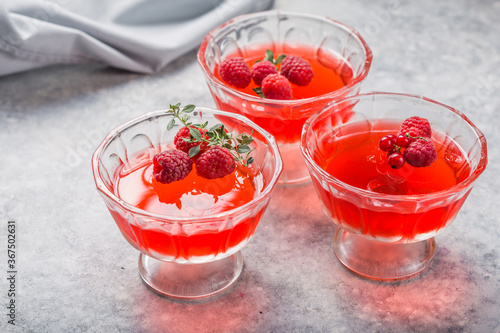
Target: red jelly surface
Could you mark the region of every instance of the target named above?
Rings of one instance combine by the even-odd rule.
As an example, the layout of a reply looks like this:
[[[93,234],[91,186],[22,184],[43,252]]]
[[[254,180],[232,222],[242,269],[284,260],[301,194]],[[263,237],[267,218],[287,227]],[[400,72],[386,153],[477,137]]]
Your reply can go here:
[[[236,98],[228,100],[220,96],[214,95],[216,103],[220,109],[237,113],[242,113],[272,134],[280,143],[293,143],[299,141],[303,125],[309,116],[324,105],[326,101],[313,102],[298,106],[279,107],[275,105],[269,105],[259,104],[259,112],[249,111],[248,104],[244,99]],[[300,56],[308,61],[313,68],[314,76],[308,86],[298,86],[292,83],[292,99],[297,100],[315,97],[335,91],[347,85],[353,78],[352,68],[342,59],[332,54],[327,54],[315,51],[305,45],[293,49],[293,53],[285,53],[289,55]],[[246,50],[245,60],[250,68],[258,60],[263,60],[267,47],[262,45],[262,48]],[[239,91],[257,97],[258,95],[252,90],[258,86],[252,80],[249,86],[243,89],[233,88]],[[284,53],[281,47],[274,52],[275,58],[280,54]],[[224,83],[216,67],[215,74],[220,81]],[[266,98],[266,102],[272,103],[274,101]]]
[[[389,198],[394,195],[412,195],[427,194],[448,189],[464,180],[469,176],[471,169],[466,157],[454,142],[443,136],[433,134],[433,140],[438,150],[438,157],[431,166],[416,168],[407,164],[401,169],[393,169],[388,165],[386,152],[381,151],[378,147],[379,140],[385,135],[397,132],[398,127],[396,123],[387,122],[378,125],[377,131],[355,133],[338,137],[330,135],[322,138],[320,145],[321,154],[316,155],[316,162],[328,173],[339,180],[357,188],[384,194]],[[335,220],[348,230],[378,238],[412,240],[422,234],[434,233],[453,220],[468,193],[455,200],[439,202],[432,207],[420,207],[414,211],[406,211],[393,202],[391,207],[382,205],[356,205],[338,195],[334,196],[317,184],[324,205]]]
[[[183,180],[167,184],[158,183],[152,176],[152,162],[150,153],[144,153],[133,159],[118,170],[115,180],[115,189],[116,195],[126,202],[140,209],[153,213],[170,216],[189,217],[200,217],[221,213],[250,202],[260,192],[261,176],[248,176],[238,168],[231,174],[219,179],[210,180],[198,176],[194,166],[190,174]],[[134,223],[130,223],[118,214],[113,214],[123,234],[132,245],[145,250],[157,257],[171,259],[189,260],[195,257],[213,257],[223,253],[230,249],[235,247],[253,235],[261,214],[261,212],[256,215],[245,219],[234,225],[230,223],[224,223],[224,218],[214,218],[213,221],[198,223],[195,218],[192,223],[158,223],[154,221],[149,225],[139,226]]]

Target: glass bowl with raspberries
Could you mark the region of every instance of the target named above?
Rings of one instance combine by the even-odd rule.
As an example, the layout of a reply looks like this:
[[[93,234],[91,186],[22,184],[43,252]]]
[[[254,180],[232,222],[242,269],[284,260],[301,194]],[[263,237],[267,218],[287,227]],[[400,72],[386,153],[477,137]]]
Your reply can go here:
[[[203,71],[210,90],[216,104],[219,109],[244,115],[262,127],[277,139],[284,163],[284,169],[279,184],[299,184],[311,181],[300,151],[300,135],[306,119],[332,101],[358,93],[362,84],[368,73],[372,60],[372,52],[360,35],[350,27],[326,17],[307,14],[273,10],[240,16],[231,20],[210,32],[204,39],[198,52],[198,61]]]
[[[346,267],[359,274],[373,279],[392,280],[413,276],[426,268],[435,254],[436,244],[434,236],[452,223],[477,180],[487,165],[487,150],[486,139],[479,129],[460,111],[423,97],[391,93],[367,93],[337,101],[313,116],[306,123],[302,132],[301,149],[324,212],[338,226],[333,239],[334,253]]]
[[[214,109],[176,104],[165,110],[160,110],[144,114],[113,129],[97,148],[92,158],[93,174],[97,189],[125,239],[140,252],[139,261],[139,271],[143,280],[156,291],[164,295],[180,298],[199,298],[217,293],[229,287],[240,275],[243,265],[241,250],[252,238],[265,210],[282,171],[282,162],[276,141],[271,135],[243,116]]]

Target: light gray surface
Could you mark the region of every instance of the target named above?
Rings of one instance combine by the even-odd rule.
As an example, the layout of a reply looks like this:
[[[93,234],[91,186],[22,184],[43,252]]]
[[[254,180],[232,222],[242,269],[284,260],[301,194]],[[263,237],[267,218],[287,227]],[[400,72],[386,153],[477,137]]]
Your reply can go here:
[[[386,284],[364,280],[345,270],[332,254],[331,241],[335,227],[324,215],[311,185],[295,188],[278,188],[252,242],[243,251],[245,266],[241,277],[235,286],[219,298],[200,304],[183,304],[158,296],[142,283],[137,270],[138,253],[122,237],[94,187],[90,165],[91,153],[111,127],[140,114],[176,102],[214,106],[193,51],[173,63],[158,75],[146,76],[115,70],[96,65],[51,67],[0,79],[0,137],[2,156],[0,164],[0,305],[0,331],[57,332],[375,332],[500,332],[500,271],[499,180],[500,44],[500,1],[394,1],[376,5],[371,1],[282,1],[275,2],[276,8],[323,14],[354,27],[365,36],[374,53],[374,61],[363,91],[387,91],[420,94],[461,109],[486,135],[489,145],[489,164],[453,224],[436,237],[438,248],[434,262],[424,274],[405,282]],[[6,224],[8,219],[16,219],[18,237],[17,324],[15,328],[6,323],[7,282]]]

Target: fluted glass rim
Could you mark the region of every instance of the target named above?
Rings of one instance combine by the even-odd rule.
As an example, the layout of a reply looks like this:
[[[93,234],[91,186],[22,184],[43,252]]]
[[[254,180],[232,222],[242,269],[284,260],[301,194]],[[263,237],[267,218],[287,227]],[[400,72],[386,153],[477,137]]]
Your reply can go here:
[[[256,103],[270,104],[281,106],[293,106],[310,103],[322,99],[333,98],[353,89],[361,84],[368,74],[373,58],[373,53],[364,39],[357,31],[349,26],[328,17],[305,13],[301,13],[283,10],[269,10],[255,13],[241,15],[234,18],[214,29],[205,36],[197,53],[197,60],[210,83],[223,90],[227,93],[233,94],[243,99]],[[321,95],[307,98],[291,100],[281,100],[267,99],[257,96],[255,96],[241,92],[221,82],[209,69],[205,57],[205,53],[210,40],[214,38],[221,32],[229,26],[236,23],[250,19],[261,18],[265,18],[273,16],[279,17],[285,15],[292,17],[308,18],[326,22],[337,26],[355,37],[365,51],[366,57],[365,63],[360,74],[343,87],[328,93]]]
[[[111,191],[107,187],[101,177],[99,160],[105,150],[113,139],[120,136],[121,132],[149,118],[163,115],[167,116],[166,109],[162,109],[148,112],[138,116],[117,126],[110,131],[96,149],[92,156],[92,168],[94,180],[98,191],[126,211],[133,214],[150,218],[162,223],[166,222],[187,223],[208,223],[225,218],[238,215],[252,210],[252,207],[269,198],[281,174],[283,168],[283,164],[277,143],[273,136],[256,124],[245,117],[237,114],[205,107],[196,107],[194,111],[219,115],[230,118],[235,119],[248,125],[265,138],[275,157],[276,165],[273,176],[258,195],[244,205],[219,213],[200,216],[193,216],[189,217],[153,213],[136,207],[121,199]]]
[[[484,170],[487,164],[487,143],[484,134],[473,124],[471,120],[460,111],[454,108],[421,95],[417,95],[400,93],[373,91],[344,98],[340,100],[329,103],[326,107],[312,115],[305,123],[302,131],[300,148],[308,166],[313,169],[315,173],[319,174],[329,183],[350,193],[356,194],[362,197],[377,200],[408,202],[434,200],[462,192],[470,187],[476,180]],[[477,166],[466,179],[455,185],[446,189],[429,193],[421,194],[385,194],[367,190],[350,185],[332,176],[317,164],[307,143],[307,138],[313,125],[318,118],[330,109],[336,106],[346,102],[369,98],[373,99],[376,96],[399,97],[424,101],[435,105],[454,113],[464,120],[475,133],[480,146],[481,157]]]

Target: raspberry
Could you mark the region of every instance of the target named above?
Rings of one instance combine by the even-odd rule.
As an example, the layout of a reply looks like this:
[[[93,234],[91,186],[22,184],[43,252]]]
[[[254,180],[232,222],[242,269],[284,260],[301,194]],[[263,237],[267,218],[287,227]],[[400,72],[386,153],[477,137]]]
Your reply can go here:
[[[196,171],[199,176],[209,179],[221,178],[227,175],[232,173],[236,168],[235,161],[228,149],[220,146],[213,146],[199,156],[195,163],[196,167]]]
[[[274,64],[269,61],[265,60],[266,61],[261,61],[256,63],[252,66],[250,70],[253,81],[259,86],[261,85],[264,78],[270,74],[277,74],[278,72]]]
[[[247,87],[251,80],[251,75],[250,70],[242,57],[233,57],[225,60],[221,63],[219,69],[219,73],[222,79],[227,83],[237,88],[243,88]]]
[[[406,134],[410,136],[411,141],[414,141],[418,137],[425,137],[430,138],[432,133],[430,124],[427,119],[415,116],[407,119],[402,123],[399,131],[397,135],[406,135]]]
[[[192,170],[193,162],[189,157],[188,154],[180,150],[170,149],[155,155],[153,159],[153,173],[155,180],[163,184],[165,184],[184,179]]]
[[[174,137],[174,142],[177,149],[189,154],[189,150],[194,147],[201,144],[198,142],[186,142],[183,138],[190,139],[190,131],[188,127],[182,127]],[[200,148],[200,152],[193,157],[199,156],[199,154],[207,150],[208,142],[202,142]],[[205,130],[198,128],[198,130],[204,139],[209,140]],[[195,127],[190,127],[193,128]]]
[[[418,138],[411,143],[405,150],[403,154],[405,161],[410,165],[414,167],[425,167],[430,165],[436,160],[437,156],[437,152],[435,147],[432,141],[424,139]]]
[[[287,56],[283,61],[281,65],[281,74],[287,78],[290,82],[299,86],[305,86],[309,84],[312,79],[314,75],[312,68],[308,61],[300,57],[296,56]]]
[[[262,82],[262,92],[265,97],[270,99],[283,100],[290,100],[292,97],[292,89],[290,83],[287,78],[279,74],[269,74]]]

